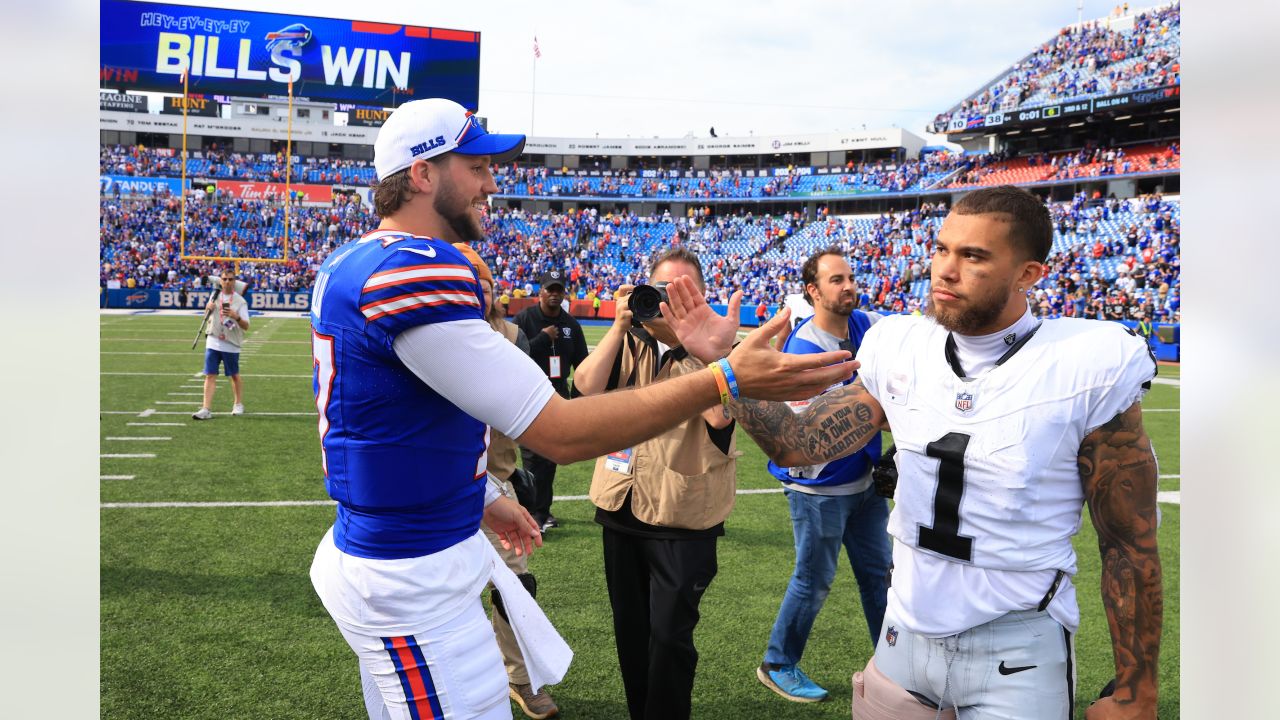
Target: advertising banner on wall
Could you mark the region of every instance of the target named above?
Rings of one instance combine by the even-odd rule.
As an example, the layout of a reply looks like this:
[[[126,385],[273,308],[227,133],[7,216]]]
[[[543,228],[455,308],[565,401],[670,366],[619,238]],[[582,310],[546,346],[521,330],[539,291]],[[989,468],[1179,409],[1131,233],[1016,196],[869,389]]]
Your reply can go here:
[[[158,177],[142,177],[122,175],[101,175],[100,180],[100,194],[109,195],[146,195],[167,192],[177,196],[181,193],[182,183],[180,178]]]
[[[478,104],[480,36],[478,32],[252,11],[121,0],[100,0],[100,83],[101,87],[182,93],[182,71],[189,70],[189,92],[241,96],[285,95],[292,79],[294,96],[325,102],[350,102],[389,106],[414,98],[447,97],[475,112]]]
[[[217,180],[216,188],[228,194],[233,198],[248,200],[272,200],[284,198],[286,187],[284,183],[261,182],[230,180]],[[288,190],[295,193],[302,193],[304,202],[332,202],[332,186],[290,183]]]
[[[100,110],[113,111],[143,113],[148,112],[148,105],[145,97],[138,95],[119,93],[100,93]]]

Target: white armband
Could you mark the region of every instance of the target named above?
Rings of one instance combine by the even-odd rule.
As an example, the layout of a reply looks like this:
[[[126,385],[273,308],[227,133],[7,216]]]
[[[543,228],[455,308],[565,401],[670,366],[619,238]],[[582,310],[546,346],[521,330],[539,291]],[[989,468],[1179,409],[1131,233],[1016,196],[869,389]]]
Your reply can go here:
[[[484,507],[488,507],[500,497],[503,496],[501,482],[491,473],[486,473],[487,477],[485,488]]]

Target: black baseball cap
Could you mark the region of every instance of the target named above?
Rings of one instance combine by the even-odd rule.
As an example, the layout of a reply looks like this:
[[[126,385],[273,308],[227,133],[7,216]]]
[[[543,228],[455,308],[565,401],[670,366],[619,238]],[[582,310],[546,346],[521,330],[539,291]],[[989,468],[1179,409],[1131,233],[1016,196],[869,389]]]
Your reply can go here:
[[[542,275],[539,281],[540,288],[547,288],[553,285],[558,285],[565,288],[564,273],[559,270],[550,270]]]

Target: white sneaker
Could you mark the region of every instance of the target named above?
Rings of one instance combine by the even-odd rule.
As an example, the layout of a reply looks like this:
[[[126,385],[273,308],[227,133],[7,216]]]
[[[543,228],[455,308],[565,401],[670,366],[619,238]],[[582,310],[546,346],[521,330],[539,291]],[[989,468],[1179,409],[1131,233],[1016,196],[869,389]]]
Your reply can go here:
[[[244,414],[244,405],[241,403],[235,403],[231,412],[231,415],[236,416]]]
[[[202,407],[197,412],[192,415],[192,418],[196,420],[207,420],[212,418],[213,416],[212,412],[207,407]]]

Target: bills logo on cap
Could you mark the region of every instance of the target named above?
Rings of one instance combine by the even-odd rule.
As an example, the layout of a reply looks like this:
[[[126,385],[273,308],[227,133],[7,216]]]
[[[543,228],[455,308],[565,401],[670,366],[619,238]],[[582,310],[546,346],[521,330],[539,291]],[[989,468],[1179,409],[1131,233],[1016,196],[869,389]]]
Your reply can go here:
[[[429,152],[434,149],[443,146],[446,142],[443,136],[438,136],[431,140],[414,145],[410,149],[411,155],[416,156]]]
[[[972,393],[964,392],[958,392],[956,398],[955,405],[956,409],[962,412],[968,412],[974,407],[974,399]]]
[[[895,646],[899,634],[894,626],[889,626],[886,632],[885,637],[886,641],[889,646]]]

